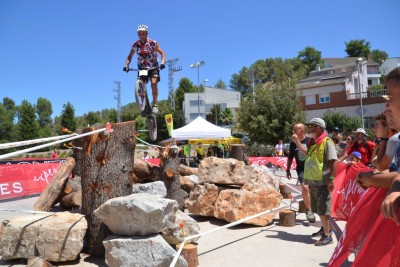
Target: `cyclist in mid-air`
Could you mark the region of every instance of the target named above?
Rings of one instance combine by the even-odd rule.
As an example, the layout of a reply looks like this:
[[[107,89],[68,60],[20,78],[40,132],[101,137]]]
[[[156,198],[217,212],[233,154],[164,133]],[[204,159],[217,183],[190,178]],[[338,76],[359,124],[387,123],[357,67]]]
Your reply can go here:
[[[152,95],[153,96],[152,111],[156,115],[158,112],[157,102],[158,94],[158,89],[157,84],[160,80],[159,69],[165,69],[165,60],[166,56],[164,51],[160,47],[158,43],[154,40],[148,38],[148,26],[142,24],[137,27],[137,32],[140,39],[132,44],[132,48],[127,58],[125,66],[123,70],[127,72],[129,71],[129,65],[134,54],[136,52],[138,56],[138,70],[148,70],[148,75],[151,81]],[[158,53],[162,54],[161,55],[161,65],[158,64]]]

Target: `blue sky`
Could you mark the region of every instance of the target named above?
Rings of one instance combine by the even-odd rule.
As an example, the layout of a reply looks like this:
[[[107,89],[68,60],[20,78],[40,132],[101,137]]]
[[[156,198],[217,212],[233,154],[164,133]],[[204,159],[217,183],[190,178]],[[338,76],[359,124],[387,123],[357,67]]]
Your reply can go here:
[[[181,78],[187,77],[197,85],[197,71],[188,66],[202,59],[207,64],[200,68],[200,80],[209,79],[208,85],[214,85],[220,78],[228,85],[232,74],[260,59],[271,57],[292,58],[306,46],[310,45],[321,51],[323,57],[345,57],[345,42],[354,39],[367,39],[373,48],[384,50],[392,57],[400,57],[399,14],[400,2],[396,0],[378,1],[365,0],[309,1],[288,0],[284,1],[255,0],[243,1],[234,0],[228,1],[207,0],[197,1],[172,0],[168,1],[88,0],[83,1],[73,0],[0,0],[0,97],[10,97],[19,105],[24,98],[34,104],[39,96],[49,99],[53,105],[53,117],[60,115],[63,103],[72,102],[78,116],[88,112],[117,107],[114,98],[115,79],[121,81],[121,96],[123,105],[134,101],[133,89],[135,77],[122,71],[131,44],[137,39],[136,26],[143,23],[150,27],[149,37],[158,41],[168,58],[179,58],[178,64],[183,69],[175,74],[175,87]],[[159,99],[168,99],[168,79],[167,70],[163,70],[161,76]],[[136,56],[132,66],[136,65]]]

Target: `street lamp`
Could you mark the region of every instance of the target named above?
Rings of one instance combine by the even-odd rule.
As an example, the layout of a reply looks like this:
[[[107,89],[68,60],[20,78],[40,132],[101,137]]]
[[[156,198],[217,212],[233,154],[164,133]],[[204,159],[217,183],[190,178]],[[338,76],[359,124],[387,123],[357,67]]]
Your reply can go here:
[[[360,73],[362,70],[362,65],[366,62],[362,62],[363,60],[363,58],[358,58],[356,61],[358,76],[358,86],[360,97],[360,105],[361,111],[362,127],[364,130],[364,121],[363,104],[362,95],[361,78]],[[361,69],[360,67],[361,64]]]
[[[210,80],[209,79],[205,79],[204,82],[204,87],[206,87],[206,83]]]
[[[200,116],[200,103],[199,90],[200,86],[199,79],[199,69],[200,67],[205,65],[205,62],[203,61],[197,61],[199,62],[190,65],[191,68],[197,68],[198,84],[198,116]]]

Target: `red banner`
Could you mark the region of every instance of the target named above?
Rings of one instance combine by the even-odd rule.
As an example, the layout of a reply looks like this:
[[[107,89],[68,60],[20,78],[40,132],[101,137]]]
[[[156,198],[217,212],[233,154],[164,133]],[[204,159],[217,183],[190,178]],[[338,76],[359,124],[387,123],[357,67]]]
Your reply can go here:
[[[366,191],[356,183],[355,179],[358,173],[372,171],[372,169],[362,164],[358,165],[352,165],[348,166],[343,163],[338,163],[337,168],[336,174],[334,182],[335,186],[335,189],[332,193],[332,217],[338,220],[342,220],[347,221],[351,214],[351,213]]]
[[[41,193],[51,180],[58,169],[63,162],[58,162],[56,163],[23,164],[0,164],[0,200],[12,198],[25,196],[38,193]]]
[[[285,170],[287,169],[287,162],[288,158],[286,157],[250,157],[248,158],[251,164],[255,163],[259,165],[268,165],[269,163],[275,166],[278,166]],[[291,167],[291,169],[295,169],[296,167],[296,163],[294,158]]]

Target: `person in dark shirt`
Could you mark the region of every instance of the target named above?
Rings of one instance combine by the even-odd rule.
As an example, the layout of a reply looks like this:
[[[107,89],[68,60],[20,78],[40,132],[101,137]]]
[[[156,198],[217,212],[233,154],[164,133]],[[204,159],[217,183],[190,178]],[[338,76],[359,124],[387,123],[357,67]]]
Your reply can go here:
[[[302,195],[303,199],[306,209],[306,217],[308,221],[312,223],[316,221],[314,214],[311,210],[310,197],[310,190],[309,186],[303,183],[304,175],[304,164],[306,156],[299,148],[300,143],[303,147],[307,148],[307,144],[311,139],[305,135],[305,125],[300,123],[295,125],[293,129],[292,141],[290,144],[289,151],[286,174],[287,172],[287,178],[291,179],[291,172],[290,170],[292,163],[294,157],[296,161],[296,171],[298,176],[298,180],[302,187]]]
[[[213,156],[221,158],[223,157],[222,149],[219,146],[218,141],[215,141],[214,145],[212,146],[213,152]]]

